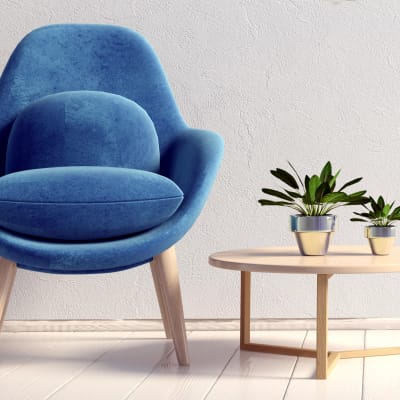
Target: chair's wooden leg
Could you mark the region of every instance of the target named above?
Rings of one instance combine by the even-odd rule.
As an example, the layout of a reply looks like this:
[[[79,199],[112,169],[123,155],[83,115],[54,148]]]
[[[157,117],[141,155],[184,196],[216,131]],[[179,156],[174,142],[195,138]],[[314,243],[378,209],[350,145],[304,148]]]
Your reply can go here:
[[[6,311],[11,291],[15,277],[17,268],[15,263],[4,258],[0,257],[0,329],[1,329]]]
[[[160,271],[159,262],[156,262],[156,259],[152,259],[154,260],[150,263],[153,280],[157,296],[159,306],[164,327],[165,333],[167,338],[172,338],[171,326],[171,322],[167,310],[165,296],[162,292],[161,275]]]
[[[174,245],[154,258],[152,264],[152,270],[156,270],[156,274],[158,274],[158,280],[160,292],[160,296],[164,299],[163,302],[167,316],[167,320],[170,325],[170,328],[178,361],[180,365],[189,365],[189,360],[185,325],[179,279],[175,248]]]

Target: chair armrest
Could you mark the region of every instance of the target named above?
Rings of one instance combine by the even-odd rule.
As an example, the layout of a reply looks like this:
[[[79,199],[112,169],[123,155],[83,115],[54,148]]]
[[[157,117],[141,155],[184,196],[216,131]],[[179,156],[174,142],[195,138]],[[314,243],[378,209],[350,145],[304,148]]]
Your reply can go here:
[[[220,135],[213,132],[194,129],[186,129],[173,141],[161,160],[161,174],[172,180],[180,187],[184,194],[184,200],[177,213],[185,213],[189,212],[194,221],[202,209],[210,191],[220,165],[223,153],[223,140]]]

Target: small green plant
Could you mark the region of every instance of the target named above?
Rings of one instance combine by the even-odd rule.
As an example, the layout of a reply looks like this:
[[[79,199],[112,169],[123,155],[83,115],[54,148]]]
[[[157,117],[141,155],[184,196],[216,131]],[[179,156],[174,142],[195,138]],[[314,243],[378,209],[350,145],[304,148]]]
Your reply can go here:
[[[293,165],[288,161],[289,166],[293,170],[295,177],[290,173],[285,170],[278,168],[269,172],[290,188],[280,191],[263,187],[262,192],[276,199],[261,199],[257,201],[263,206],[280,206],[292,208],[300,214],[304,216],[320,216],[328,214],[334,209],[342,206],[355,205],[361,205],[369,202],[369,198],[364,196],[366,192],[365,190],[348,194],[344,192],[345,189],[361,181],[362,177],[356,178],[349,181],[335,191],[336,183],[340,170],[333,174],[331,163],[329,160],[322,169],[320,175],[306,175],[303,182]]]
[[[375,226],[384,227],[393,226],[393,221],[400,220],[400,206],[393,209],[394,203],[387,203],[381,195],[376,201],[373,197],[369,197],[369,203],[370,207],[367,207],[364,203],[363,206],[366,210],[366,212],[359,213],[357,212],[352,212],[359,217],[351,218],[351,221],[367,222]]]

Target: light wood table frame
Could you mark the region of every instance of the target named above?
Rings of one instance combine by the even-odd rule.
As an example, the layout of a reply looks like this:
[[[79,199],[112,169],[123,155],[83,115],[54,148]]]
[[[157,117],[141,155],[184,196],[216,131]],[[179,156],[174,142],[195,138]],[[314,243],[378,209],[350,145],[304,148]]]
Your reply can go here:
[[[316,379],[326,379],[339,359],[400,354],[400,347],[377,348],[361,350],[328,351],[328,281],[335,274],[349,274],[395,272],[400,272],[400,248],[395,248],[390,256],[372,256],[368,247],[354,246],[339,246],[334,248],[325,256],[298,256],[298,249],[293,247],[247,249],[222,252],[211,255],[209,259],[210,264],[217,267],[241,271],[240,331],[240,348],[243,350],[304,357],[311,357],[316,359]],[[251,272],[288,273],[298,273],[315,274],[317,278],[316,334],[317,338],[316,349],[309,349],[261,344],[251,342],[250,336],[251,282]]]

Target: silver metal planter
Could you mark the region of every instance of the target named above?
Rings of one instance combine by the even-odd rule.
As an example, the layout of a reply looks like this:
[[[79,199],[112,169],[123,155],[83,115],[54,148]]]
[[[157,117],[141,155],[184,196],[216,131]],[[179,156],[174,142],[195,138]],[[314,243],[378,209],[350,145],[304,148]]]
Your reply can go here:
[[[291,230],[294,232],[301,255],[326,255],[331,237],[334,232],[336,216],[328,214],[330,215],[318,216],[291,215]]]
[[[365,229],[365,237],[368,238],[369,243],[372,253],[376,255],[388,255],[390,252],[394,243],[396,234],[396,228],[393,226],[382,227],[376,226],[366,226]]]

